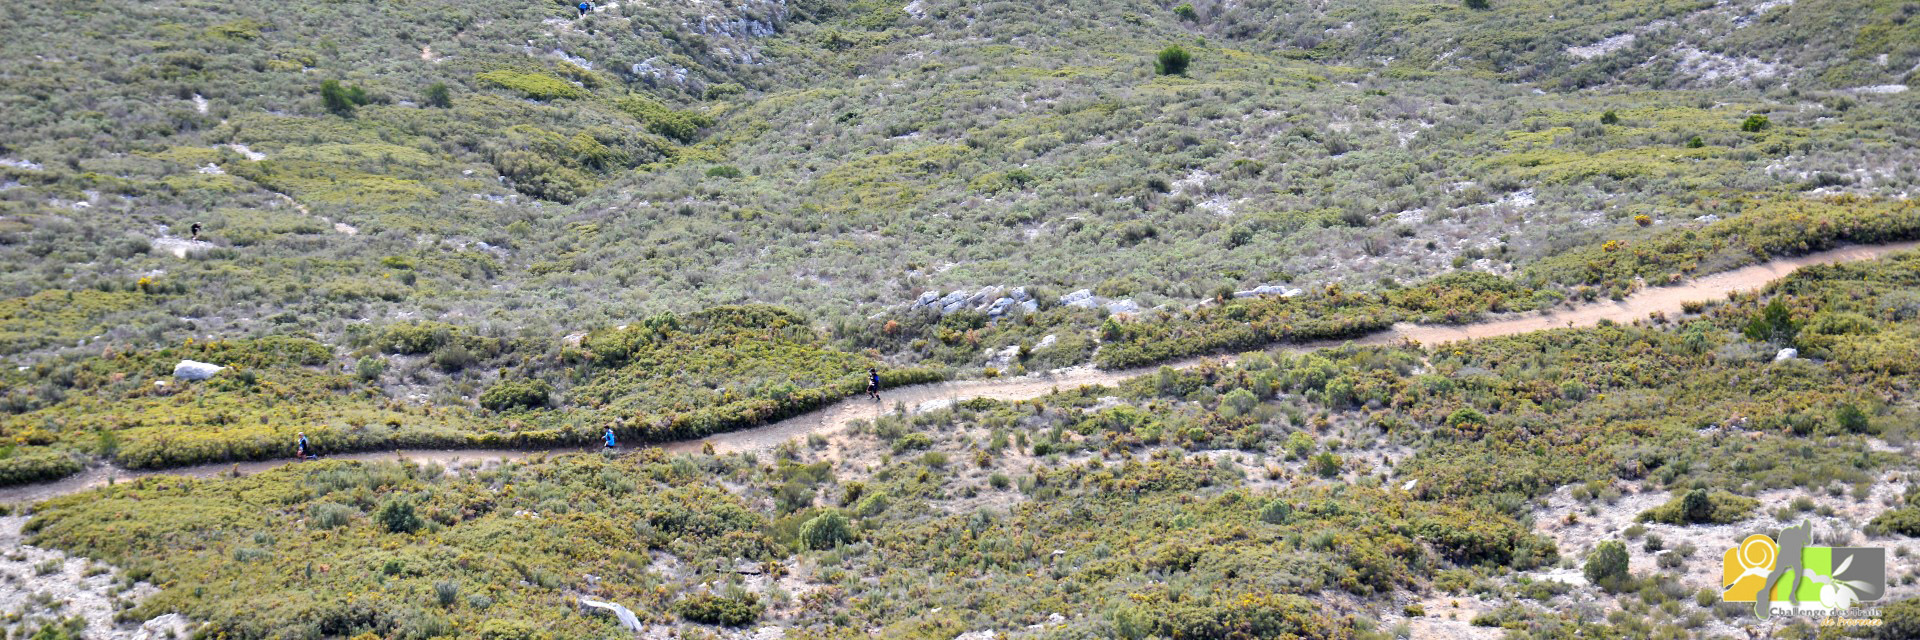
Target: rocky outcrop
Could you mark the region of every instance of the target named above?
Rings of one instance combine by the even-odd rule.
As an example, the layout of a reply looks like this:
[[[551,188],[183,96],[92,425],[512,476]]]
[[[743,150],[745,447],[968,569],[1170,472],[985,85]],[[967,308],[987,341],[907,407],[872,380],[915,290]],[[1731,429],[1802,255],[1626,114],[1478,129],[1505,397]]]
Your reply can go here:
[[[1038,311],[1038,304],[1023,287],[1005,288],[993,286],[987,286],[973,291],[955,290],[944,295],[937,291],[926,291],[919,296],[908,307],[913,310],[932,308],[944,315],[964,310],[974,310],[996,318],[1004,316],[1017,309],[1030,313]]]
[[[206,380],[225,368],[222,366],[190,360],[181,360],[174,369],[174,377],[185,380]]]
[[[1252,289],[1234,292],[1232,297],[1241,298],[1272,295],[1283,297],[1290,297],[1297,296],[1303,293],[1303,289],[1286,287],[1279,285],[1262,285]]]

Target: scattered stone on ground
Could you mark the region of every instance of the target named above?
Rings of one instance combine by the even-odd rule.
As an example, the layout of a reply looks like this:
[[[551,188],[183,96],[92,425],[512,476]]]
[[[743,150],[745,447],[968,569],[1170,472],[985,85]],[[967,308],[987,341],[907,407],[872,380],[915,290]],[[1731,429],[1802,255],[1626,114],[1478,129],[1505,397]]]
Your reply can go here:
[[[0,614],[16,614],[1,618],[0,627],[9,637],[64,618],[78,616],[86,621],[84,637],[93,640],[152,640],[190,637],[194,625],[180,614],[162,615],[139,625],[119,625],[114,622],[115,613],[127,603],[137,602],[156,593],[159,589],[142,581],[123,588],[118,571],[111,567],[56,551],[25,544],[22,529],[28,518],[24,516],[0,516],[0,574],[12,579],[0,579]]]

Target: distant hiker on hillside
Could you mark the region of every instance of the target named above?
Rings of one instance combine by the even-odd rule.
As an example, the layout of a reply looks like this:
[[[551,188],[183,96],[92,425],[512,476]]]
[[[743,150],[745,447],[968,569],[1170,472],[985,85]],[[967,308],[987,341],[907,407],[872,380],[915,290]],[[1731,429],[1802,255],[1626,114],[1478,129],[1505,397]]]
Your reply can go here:
[[[190,241],[199,241],[199,236],[201,228],[201,224],[196,222],[191,225],[190,230]]]
[[[303,432],[299,432],[297,443],[297,457],[304,459],[309,459],[314,457],[311,452],[309,440]]]
[[[875,368],[869,368],[869,377],[867,389],[867,395],[875,401],[881,400],[878,393],[880,384],[880,378]]]
[[[592,2],[588,1],[582,1],[577,6],[580,17],[583,17],[592,11],[594,6]]]
[[[603,435],[605,449],[610,451],[616,449],[616,437],[614,432],[610,426],[609,427],[605,427]]]

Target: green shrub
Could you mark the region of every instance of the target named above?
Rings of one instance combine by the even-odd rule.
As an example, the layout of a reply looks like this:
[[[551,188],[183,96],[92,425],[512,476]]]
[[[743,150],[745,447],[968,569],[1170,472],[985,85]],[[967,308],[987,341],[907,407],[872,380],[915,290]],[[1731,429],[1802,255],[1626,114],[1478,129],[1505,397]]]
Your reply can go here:
[[[708,177],[716,177],[728,179],[738,179],[744,174],[737,168],[730,165],[717,165],[708,169],[704,174]]]
[[[735,627],[750,625],[758,619],[764,608],[757,596],[745,593],[728,597],[717,596],[710,593],[699,593],[687,597],[674,604],[674,611],[686,620],[699,623]]]
[[[1610,590],[1618,590],[1628,577],[1629,556],[1625,545],[1615,540],[1607,540],[1598,544],[1588,557],[1583,572],[1589,582]]]
[[[371,346],[383,352],[406,355],[426,354],[452,343],[463,334],[460,328],[440,322],[424,321],[391,325],[385,328],[373,342]]]
[[[1259,514],[1260,521],[1270,524],[1281,525],[1286,524],[1291,520],[1293,509],[1291,504],[1281,499],[1274,499],[1264,505]]]
[[[1613,125],[1618,123],[1620,119],[1617,113],[1613,110],[1607,110],[1602,115],[1600,119],[1601,124],[1606,125]]]
[[[1841,403],[1834,409],[1834,421],[1839,428],[1848,433],[1859,434],[1872,434],[1873,430],[1869,417],[1866,412],[1853,403]]]
[[[1198,19],[1197,11],[1191,3],[1183,3],[1173,8],[1173,13],[1182,20],[1192,22]]]
[[[26,452],[14,452],[13,447],[9,446],[5,457],[0,459],[0,486],[7,486],[56,480],[79,472],[85,467],[75,455],[36,447],[29,447]]]
[[[1742,332],[1748,338],[1755,341],[1789,345],[1799,333],[1801,323],[1792,317],[1792,313],[1787,307],[1783,298],[1776,296],[1756,315],[1743,327]]]
[[[1871,523],[1874,527],[1902,535],[1913,537],[1920,536],[1920,507],[1906,507],[1887,510],[1875,517]]]
[[[479,399],[481,406],[492,411],[509,411],[519,409],[536,409],[548,406],[551,388],[545,381],[536,379],[505,380],[486,389]]]
[[[546,73],[505,70],[497,70],[477,74],[476,79],[483,83],[518,92],[527,97],[535,100],[550,101],[558,99],[575,99],[589,97],[589,93],[563,79]]]
[[[1759,132],[1769,127],[1770,122],[1767,116],[1755,114],[1747,117],[1741,124],[1741,130],[1745,132]]]
[[[1339,474],[1343,464],[1342,458],[1328,451],[1323,451],[1310,458],[1309,466],[1313,472],[1323,477],[1331,477]]]
[[[805,522],[799,532],[802,543],[808,548],[818,550],[829,549],[853,540],[853,535],[850,523],[846,516],[836,509],[829,509]]]
[[[342,117],[348,117],[352,116],[356,107],[366,105],[370,100],[366,93],[359,87],[346,87],[336,79],[329,79],[322,82],[320,92],[323,104],[327,111]]]
[[[1666,503],[1638,515],[1637,520],[1679,525],[1694,524],[1726,524],[1741,521],[1758,506],[1758,500],[1732,494],[1723,490],[1709,491],[1702,489],[1692,489],[1671,499]]]
[[[485,640],[544,640],[553,636],[543,631],[539,625],[531,621],[518,619],[489,619],[481,624],[479,630],[479,637]]]
[[[387,363],[385,359],[374,356],[365,356],[356,361],[355,370],[356,377],[366,382],[372,382],[377,380],[387,371]]]
[[[932,447],[932,440],[927,434],[915,432],[903,435],[894,440],[892,448],[896,455],[907,451],[925,449]]]
[[[692,111],[674,110],[655,100],[639,95],[631,95],[616,101],[616,105],[622,110],[644,123],[650,132],[684,143],[697,141],[701,130],[713,126],[714,121],[706,115]]]
[[[346,526],[350,523],[352,517],[357,513],[355,509],[347,505],[334,502],[320,502],[312,505],[308,510],[309,519],[313,526],[322,529],[333,529]]]
[[[377,514],[376,518],[389,533],[411,533],[421,528],[424,524],[423,520],[416,515],[413,501],[394,495],[383,502]]]
[[[437,108],[452,108],[451,90],[445,82],[437,82],[428,86],[425,92],[424,101],[425,106]]]
[[[440,605],[444,607],[452,606],[457,600],[459,590],[459,586],[457,582],[449,581],[436,581],[433,586],[437,601]]]
[[[1881,606],[1881,626],[1874,631],[1874,637],[1886,640],[1896,640],[1920,637],[1920,598],[1908,598]]]
[[[1191,60],[1191,54],[1186,50],[1178,45],[1170,45],[1158,53],[1156,64],[1156,71],[1162,75],[1185,75]]]

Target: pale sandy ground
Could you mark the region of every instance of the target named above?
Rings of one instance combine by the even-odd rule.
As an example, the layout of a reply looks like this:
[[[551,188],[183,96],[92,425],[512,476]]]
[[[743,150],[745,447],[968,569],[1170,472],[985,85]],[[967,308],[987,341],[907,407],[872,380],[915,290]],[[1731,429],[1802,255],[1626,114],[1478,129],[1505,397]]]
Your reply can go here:
[[[97,640],[141,640],[189,637],[190,623],[178,614],[168,614],[140,624],[115,625],[116,603],[137,601],[155,592],[156,588],[142,581],[123,591],[117,588],[119,571],[56,551],[24,544],[21,532],[27,518],[20,516],[0,517],[0,614],[18,614],[18,621],[0,623],[10,637],[16,630],[24,632],[62,618],[78,616],[86,620],[84,637]],[[42,564],[55,570],[41,574]],[[97,575],[87,575],[89,569],[97,566]]]

